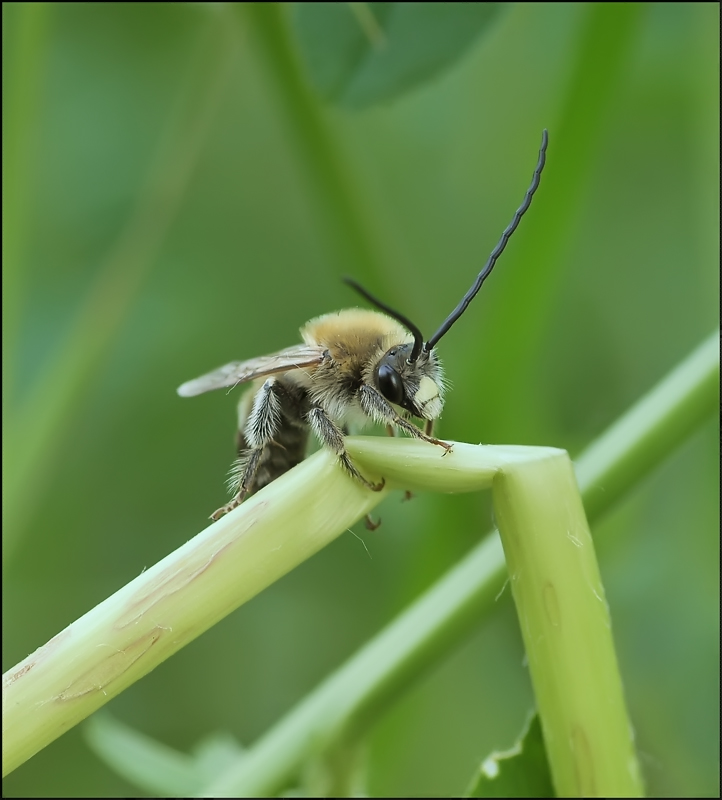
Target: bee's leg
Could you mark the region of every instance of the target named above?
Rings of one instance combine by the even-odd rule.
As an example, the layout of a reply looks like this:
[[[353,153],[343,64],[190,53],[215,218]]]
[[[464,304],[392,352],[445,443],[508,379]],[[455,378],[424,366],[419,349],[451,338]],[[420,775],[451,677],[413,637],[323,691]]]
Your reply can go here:
[[[209,517],[216,521],[242,503],[250,491],[263,451],[263,447],[247,451],[246,455],[238,458],[232,468],[229,481],[233,488],[239,487],[236,493],[230,502],[215,511]]]
[[[385,424],[387,435],[390,437],[396,437],[396,430],[390,422]],[[401,501],[412,499],[413,495],[410,490],[405,490],[404,496]],[[428,429],[430,425],[433,427],[433,421],[427,421],[425,427],[425,433],[430,434],[430,432]]]
[[[414,437],[442,447],[448,452],[452,449],[451,445],[424,432],[398,414],[387,400],[372,386],[364,383],[359,390],[358,395],[360,404],[364,412],[377,422],[394,425]]]
[[[350,475],[373,491],[379,491],[386,485],[384,480],[377,484],[371,483],[356,469],[345,448],[343,432],[333,421],[321,407],[315,406],[308,412],[307,418],[310,426],[323,445],[327,447],[337,454],[342,465]]]
[[[243,436],[248,448],[237,460],[231,472],[232,487],[236,488],[236,493],[229,503],[218,509],[211,515],[211,519],[216,520],[238,506],[252,490],[257,470],[265,447],[271,442],[279,427],[281,419],[281,410],[275,378],[268,378],[253,397],[252,406],[244,427]]]
[[[367,530],[371,531],[375,531],[380,527],[381,523],[380,517],[377,523],[372,518],[370,514],[365,515],[364,523]]]
[[[424,432],[426,436],[431,437],[433,433],[434,424],[435,420],[426,420],[424,427]]]

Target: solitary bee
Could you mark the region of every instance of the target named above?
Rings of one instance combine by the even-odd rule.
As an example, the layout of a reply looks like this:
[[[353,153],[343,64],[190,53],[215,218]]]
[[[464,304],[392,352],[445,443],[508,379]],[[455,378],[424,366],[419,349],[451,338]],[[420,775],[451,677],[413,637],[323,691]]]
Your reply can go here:
[[[496,263],[531,202],[545,164],[548,135],[544,129],[537,165],[524,199],[475,282],[440,328],[426,342],[418,327],[349,279],[345,281],[382,312],[351,309],[323,315],[308,322],[300,331],[303,343],[270,355],[228,364],[178,387],[178,395],[187,397],[253,380],[253,388],[242,397],[238,409],[237,457],[228,482],[235,496],[210,516],[214,521],[239,505],[248,495],[255,493],[304,459],[310,428],[323,445],[335,452],[346,472],[373,491],[382,490],[384,482],[373,484],[360,473],[345,450],[344,439],[348,424],[372,421],[386,425],[390,434],[396,429],[449,451],[451,445],[432,436],[434,423],[443,409],[445,382],[435,346],[467,308]],[[409,422],[410,415],[424,421],[424,430]]]

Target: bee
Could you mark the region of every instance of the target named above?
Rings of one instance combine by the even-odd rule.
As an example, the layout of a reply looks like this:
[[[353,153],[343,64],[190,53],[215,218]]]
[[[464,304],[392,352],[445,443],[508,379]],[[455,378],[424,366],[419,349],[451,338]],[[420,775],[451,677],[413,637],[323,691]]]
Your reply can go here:
[[[533,178],[522,203],[474,283],[437,331],[427,340],[408,318],[384,304],[351,279],[344,280],[379,311],[349,309],[319,316],[300,328],[302,343],[269,355],[229,364],[181,385],[176,392],[184,398],[253,381],[251,389],[242,396],[238,408],[237,456],[229,481],[233,499],[210,515],[215,521],[304,459],[310,431],[335,454],[348,474],[372,491],[381,491],[385,482],[373,483],[363,476],[348,455],[344,441],[349,425],[372,421],[386,426],[390,436],[398,430],[450,452],[452,445],[432,436],[434,423],[442,413],[446,384],[435,346],[461,316],[484,283],[530,204],[545,164],[548,135],[545,129]],[[412,416],[424,422],[423,430],[408,419]]]

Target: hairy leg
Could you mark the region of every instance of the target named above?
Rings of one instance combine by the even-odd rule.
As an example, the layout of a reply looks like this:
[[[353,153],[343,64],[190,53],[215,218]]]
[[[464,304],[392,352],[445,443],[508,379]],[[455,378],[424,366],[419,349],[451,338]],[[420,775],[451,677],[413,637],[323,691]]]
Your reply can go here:
[[[268,378],[253,397],[252,406],[242,433],[249,448],[239,458],[233,468],[231,475],[231,483],[237,491],[230,502],[218,509],[211,515],[211,519],[216,520],[241,504],[250,491],[265,447],[273,440],[281,421],[280,403],[277,394],[278,389],[276,378]]]
[[[371,483],[356,469],[345,448],[343,432],[321,407],[315,406],[308,412],[307,419],[312,429],[323,445],[335,452],[343,466],[349,474],[370,489],[374,491],[380,491],[385,484],[385,480],[378,484]]]
[[[376,421],[382,424],[393,425],[401,429],[413,437],[442,447],[448,453],[453,447],[446,442],[435,438],[428,433],[422,431],[410,422],[399,415],[385,398],[373,387],[369,385],[363,385],[359,391],[359,401],[364,412]]]

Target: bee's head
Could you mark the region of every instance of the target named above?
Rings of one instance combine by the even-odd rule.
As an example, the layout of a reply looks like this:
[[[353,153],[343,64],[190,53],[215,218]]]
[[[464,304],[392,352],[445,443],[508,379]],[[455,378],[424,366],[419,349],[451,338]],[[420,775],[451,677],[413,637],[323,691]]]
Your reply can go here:
[[[434,350],[421,350],[415,360],[411,360],[415,345],[411,343],[405,343],[393,347],[386,352],[375,368],[373,378],[376,387],[387,400],[399,406],[418,418],[433,420],[440,416],[443,406],[443,394],[444,386],[441,366]]]

